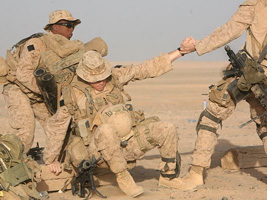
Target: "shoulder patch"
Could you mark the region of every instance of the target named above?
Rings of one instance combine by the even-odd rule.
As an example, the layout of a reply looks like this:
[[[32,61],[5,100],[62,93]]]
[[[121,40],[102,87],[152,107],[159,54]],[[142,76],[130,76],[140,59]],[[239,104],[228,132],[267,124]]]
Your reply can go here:
[[[31,45],[27,46],[28,51],[32,51],[35,50],[34,45]]]

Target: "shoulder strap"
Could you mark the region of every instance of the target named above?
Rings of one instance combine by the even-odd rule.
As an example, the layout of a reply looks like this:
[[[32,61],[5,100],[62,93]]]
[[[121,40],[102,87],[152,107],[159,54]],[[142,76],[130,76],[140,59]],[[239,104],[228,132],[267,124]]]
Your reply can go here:
[[[46,34],[42,33],[34,33],[36,34],[32,34],[32,35],[21,40],[14,45],[12,46],[11,51],[15,48],[16,48],[23,44],[30,39],[34,38],[38,38],[43,36],[44,35]]]
[[[261,63],[264,59],[267,54],[267,44],[266,44],[261,53],[258,60],[258,63]]]

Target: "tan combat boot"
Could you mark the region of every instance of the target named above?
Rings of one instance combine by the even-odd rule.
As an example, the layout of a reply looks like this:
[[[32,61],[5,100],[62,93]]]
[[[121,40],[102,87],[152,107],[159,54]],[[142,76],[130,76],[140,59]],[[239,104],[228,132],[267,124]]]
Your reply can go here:
[[[180,185],[176,188],[184,191],[188,190],[191,190],[199,186],[204,184],[203,178],[203,174],[204,168],[199,166],[191,166],[191,168],[189,172],[186,176],[182,178],[183,184]]]
[[[177,189],[186,191],[187,190],[191,190],[200,185],[203,185],[203,167],[196,166],[192,166],[189,172],[185,177],[181,178],[177,178],[171,179],[160,176],[159,182],[159,186],[167,187]]]
[[[158,181],[158,186],[162,187],[166,187],[175,189],[179,189],[176,187],[183,184],[183,182],[181,178],[168,179],[170,178],[164,177],[161,175],[160,174],[159,183]]]
[[[136,197],[144,192],[143,188],[141,186],[137,186],[129,172],[126,170],[124,171],[116,174],[117,180],[117,182],[121,190],[127,195],[132,197]]]

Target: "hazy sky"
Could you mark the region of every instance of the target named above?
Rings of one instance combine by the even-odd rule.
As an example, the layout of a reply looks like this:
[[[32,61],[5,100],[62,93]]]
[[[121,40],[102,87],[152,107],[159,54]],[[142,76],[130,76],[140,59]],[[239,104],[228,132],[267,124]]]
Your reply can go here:
[[[107,58],[112,61],[142,61],[153,57],[161,53],[170,51],[178,47],[183,38],[190,36],[200,39],[210,33],[216,28],[225,23],[238,8],[243,1],[241,0],[41,0],[1,0],[0,13],[0,26],[1,30],[0,37],[0,56],[5,57],[6,48],[7,49],[20,40],[36,32],[44,32],[43,28],[48,22],[48,17],[51,11],[59,9],[69,9],[74,17],[81,19],[82,23],[76,27],[73,38],[86,42],[90,40],[94,37],[100,36],[106,41],[109,47],[109,54]],[[191,55],[185,56],[180,60],[215,61],[228,59],[223,48],[222,48],[213,52],[200,57],[195,53]],[[245,37],[243,36],[230,44],[233,50],[237,50],[244,43]]]

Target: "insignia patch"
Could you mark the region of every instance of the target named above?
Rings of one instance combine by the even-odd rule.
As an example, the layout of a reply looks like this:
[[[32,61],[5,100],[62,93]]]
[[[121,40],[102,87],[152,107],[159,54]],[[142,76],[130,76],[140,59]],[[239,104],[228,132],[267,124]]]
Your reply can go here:
[[[35,50],[34,45],[31,45],[27,46],[28,51],[32,51]]]
[[[61,107],[65,105],[64,103],[64,100],[60,100],[60,104],[59,102],[60,106]]]

